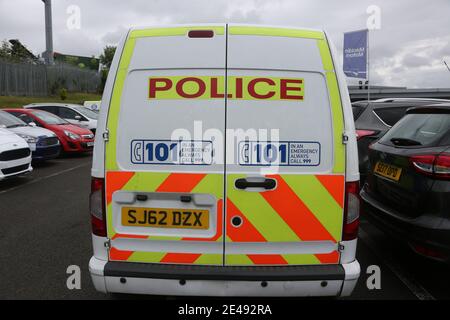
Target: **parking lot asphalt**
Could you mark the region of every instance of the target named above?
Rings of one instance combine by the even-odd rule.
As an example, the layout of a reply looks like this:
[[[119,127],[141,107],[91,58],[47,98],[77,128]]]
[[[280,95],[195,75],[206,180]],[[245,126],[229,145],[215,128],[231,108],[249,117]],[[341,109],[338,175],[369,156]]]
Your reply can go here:
[[[118,297],[96,292],[92,285],[87,266],[92,253],[90,233],[90,220],[88,210],[88,196],[90,189],[90,177],[91,155],[60,158],[37,166],[31,175],[0,182],[0,299],[114,299]],[[371,224],[370,220],[363,217],[360,230],[360,239],[358,244],[357,257],[361,265],[361,277],[351,299],[450,299],[450,277],[448,266],[419,257]],[[81,289],[69,290],[66,285],[67,275],[66,270],[69,265],[78,265],[81,269]],[[367,268],[373,265],[379,266],[381,273],[381,289],[369,290],[366,284],[368,277]]]

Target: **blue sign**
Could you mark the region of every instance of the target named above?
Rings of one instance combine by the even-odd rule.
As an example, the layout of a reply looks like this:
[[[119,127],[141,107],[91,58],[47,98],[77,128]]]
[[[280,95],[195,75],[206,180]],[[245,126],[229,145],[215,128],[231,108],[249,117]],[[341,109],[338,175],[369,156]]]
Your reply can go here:
[[[344,33],[344,49],[343,55],[344,59],[343,64],[344,73],[349,77],[367,79],[367,48],[368,30],[361,30],[352,32]]]

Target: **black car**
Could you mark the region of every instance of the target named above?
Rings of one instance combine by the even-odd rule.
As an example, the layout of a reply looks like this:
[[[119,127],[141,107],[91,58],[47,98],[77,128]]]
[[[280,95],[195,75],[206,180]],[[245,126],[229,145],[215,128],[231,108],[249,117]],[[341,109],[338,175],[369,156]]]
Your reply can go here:
[[[418,253],[428,257],[443,261],[450,262],[450,104],[442,104],[433,106],[412,108],[407,111],[405,116],[388,132],[378,141],[369,147],[369,160],[370,170],[365,184],[361,192],[361,196],[368,218],[409,245]]]
[[[369,102],[365,101],[356,102],[352,104],[353,114],[355,121],[355,125],[358,143],[359,167],[361,178],[361,185],[363,185],[368,171],[368,146],[381,137],[394,125],[403,117],[407,109],[413,107],[441,103],[445,102],[450,103],[450,100],[434,99],[417,99],[397,98],[395,99],[382,99]]]

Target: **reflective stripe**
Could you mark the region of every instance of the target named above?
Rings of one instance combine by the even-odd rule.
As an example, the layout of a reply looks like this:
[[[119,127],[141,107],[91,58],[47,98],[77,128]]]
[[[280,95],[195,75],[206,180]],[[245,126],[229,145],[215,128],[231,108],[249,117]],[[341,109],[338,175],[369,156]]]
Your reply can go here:
[[[135,40],[129,38],[126,42],[121,56],[112,92],[112,95],[108,112],[107,127],[109,131],[109,140],[106,144],[105,148],[105,152],[107,156],[105,160],[106,164],[106,170],[118,170],[116,159],[117,133],[118,117],[119,117],[120,105],[124,84],[126,78],[128,73],[128,68],[131,60],[135,45]]]
[[[234,204],[246,217],[252,224],[264,237],[268,241],[281,241],[292,242],[301,241],[298,237],[273,208],[267,202],[259,192],[247,192],[235,189],[234,187],[229,187],[227,190],[227,196]],[[229,174],[227,178],[228,184],[229,186],[233,186],[236,179],[247,177],[245,174]],[[227,212],[227,217],[233,216],[235,212]]]
[[[326,234],[320,233],[319,237],[324,240],[332,240],[336,242],[340,241],[342,232],[343,208],[339,206],[331,195],[314,175],[282,175],[283,180],[288,184],[290,188],[296,195],[306,206],[326,231]],[[342,176],[340,184],[342,197],[344,193],[344,176]]]
[[[244,35],[267,36],[292,37],[298,38],[315,39],[321,40],[325,38],[324,33],[320,31],[308,30],[295,29],[283,28],[263,27],[243,26],[230,26],[228,29],[228,33],[231,35]]]
[[[217,35],[224,35],[225,31],[225,28],[221,26],[184,26],[182,27],[158,28],[152,28],[137,30],[132,30],[130,34],[131,39],[147,37],[180,36],[187,35],[190,30],[212,30]]]
[[[216,235],[209,239],[201,238],[190,238],[154,236],[146,236],[122,234],[116,234],[112,224],[113,219],[112,204],[110,203],[107,208],[108,235],[109,239],[130,238],[148,240],[155,240],[159,239],[163,240],[182,241],[186,240],[205,241],[222,241],[222,232],[223,208],[221,199],[223,195],[223,174],[217,174],[174,173],[146,172],[140,172],[112,171],[106,173],[106,189],[111,199],[114,192],[119,190],[130,191],[156,192],[207,193],[214,195],[218,198],[217,211],[217,228]],[[222,264],[223,260],[223,256],[219,254],[168,253],[164,252],[147,252],[118,250],[117,248],[112,247],[110,251],[110,259],[115,260],[135,262],[162,263],[216,264]]]
[[[106,178],[108,182],[106,190],[106,202],[108,206],[111,202],[112,200],[112,194],[117,190],[118,190],[122,189],[127,182],[131,179],[134,174],[133,172],[115,172],[113,175],[111,172],[107,172]]]
[[[344,191],[345,177],[342,175],[316,175],[316,177],[327,191],[330,193],[338,205],[342,208],[344,207]]]
[[[286,174],[282,175],[268,176],[277,180],[277,188],[271,191],[263,192],[247,192],[235,189],[232,187],[228,188],[227,217],[227,241],[252,242],[276,242],[329,241],[336,242],[340,241],[342,224],[342,208],[335,198],[340,194],[343,198],[344,190],[344,176],[321,176],[321,180],[327,184],[331,181],[338,184],[333,190],[334,195],[313,175],[305,175]],[[284,260],[291,264],[305,264],[336,263],[340,260],[338,252],[332,252],[328,254],[284,254],[280,256],[283,260],[273,257],[260,257],[255,259],[253,255],[248,257],[256,264],[283,264]],[[235,216],[241,217],[243,222],[239,228],[232,227],[229,221]],[[246,175],[228,175],[228,185],[232,185],[235,180]],[[235,254],[230,261],[226,254],[226,264],[239,262]]]
[[[345,173],[345,145],[343,144],[344,124],[344,119],[341,98],[337,79],[330,49],[327,40],[317,40],[317,44],[321,56],[326,79],[332,113],[334,138],[334,160],[333,173]]]
[[[232,201],[228,199],[227,202],[227,211],[231,214],[227,216],[227,224],[226,235],[230,242],[265,242],[267,241],[264,237],[251,223],[241,211],[236,207]],[[265,264],[270,265],[287,264],[287,261],[280,255],[248,255],[248,258],[255,264]],[[231,225],[230,220],[235,216],[239,216],[242,220],[242,225],[238,228]],[[235,264],[236,257],[241,255],[227,255],[225,264]],[[247,262],[248,262],[248,259],[243,259]]]
[[[155,190],[158,192],[189,192],[207,175],[203,174],[195,174],[187,173],[189,174],[179,173],[174,173],[169,175],[165,181]]]
[[[304,241],[331,240],[336,243],[337,241],[324,226],[330,215],[337,213],[331,209],[328,203],[318,209],[313,210],[305,204],[304,199],[305,196],[313,197],[315,202],[327,201],[327,190],[320,190],[313,186],[310,190],[310,183],[316,181],[314,176],[284,175],[285,180],[289,182],[289,178],[300,178],[303,184],[293,186],[295,190],[300,189],[304,190],[302,196],[298,196],[293,190],[291,186],[287,184],[281,176],[269,176],[277,180],[277,188],[270,192],[263,192],[261,193],[264,198],[277,212],[295,233]],[[325,212],[326,217],[318,217],[320,210],[326,207]],[[306,184],[309,188],[303,188]],[[315,212],[318,212],[316,216]]]

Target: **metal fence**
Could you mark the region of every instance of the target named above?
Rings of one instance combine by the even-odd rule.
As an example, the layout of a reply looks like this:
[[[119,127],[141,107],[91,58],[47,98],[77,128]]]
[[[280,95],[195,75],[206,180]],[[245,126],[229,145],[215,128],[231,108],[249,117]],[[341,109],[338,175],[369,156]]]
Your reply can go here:
[[[91,93],[98,92],[101,84],[101,77],[99,73],[91,70],[84,70],[77,67],[63,64],[57,64],[50,66],[42,65],[11,63],[0,60],[0,95],[38,96],[45,96],[51,94],[58,94],[60,89],[64,88],[71,92],[87,92]]]

